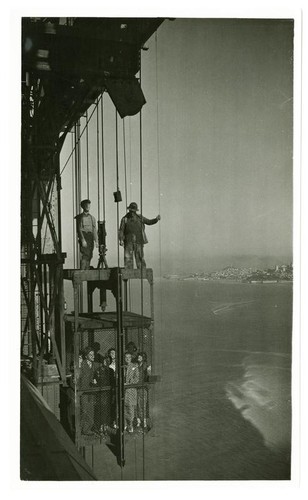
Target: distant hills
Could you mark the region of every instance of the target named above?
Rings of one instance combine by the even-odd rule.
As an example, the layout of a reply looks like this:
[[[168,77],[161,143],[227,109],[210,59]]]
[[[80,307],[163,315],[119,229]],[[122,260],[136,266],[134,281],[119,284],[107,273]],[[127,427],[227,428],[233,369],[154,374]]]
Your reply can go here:
[[[264,256],[252,255],[210,256],[204,255],[204,258],[196,258],[182,255],[177,258],[164,258],[162,264],[162,274],[182,274],[186,273],[203,272],[207,273],[230,267],[241,268],[265,269],[272,268],[276,265],[288,264],[292,262],[292,256],[285,255],[283,256]]]

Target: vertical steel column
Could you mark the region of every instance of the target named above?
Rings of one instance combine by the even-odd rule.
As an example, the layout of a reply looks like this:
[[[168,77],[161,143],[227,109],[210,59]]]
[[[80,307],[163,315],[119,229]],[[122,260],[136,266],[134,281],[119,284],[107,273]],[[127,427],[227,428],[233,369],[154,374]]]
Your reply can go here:
[[[63,273],[63,263],[58,264],[58,269],[59,273],[58,280],[58,305],[57,303],[58,309],[58,319],[57,324],[59,331],[60,339],[61,357],[62,371],[66,376],[67,372],[66,361],[66,342],[65,338],[64,309],[64,296]],[[66,387],[67,384],[66,378],[62,381]]]
[[[76,215],[80,212],[81,192],[81,162],[80,139],[80,118],[75,126],[75,174],[76,172],[75,179],[75,184],[76,194],[75,198],[76,202]],[[79,287],[79,307],[81,313],[83,310],[83,282]],[[76,253],[77,257],[77,261],[78,269],[80,266],[80,252],[78,242],[77,243],[77,251]]]
[[[124,441],[124,341],[123,326],[122,307],[123,309],[122,300],[122,277],[121,268],[116,268],[117,274],[117,335],[116,344],[117,352],[116,375],[116,383],[117,411],[118,424],[117,437],[117,462],[122,468],[125,464]]]
[[[79,324],[78,320],[79,314],[79,285],[75,282],[73,283],[74,289],[74,380],[75,402],[75,443],[78,449],[82,446],[80,445],[81,437],[81,431],[80,424],[81,426],[80,417],[80,393],[78,392],[79,382],[79,376],[80,372],[79,365],[79,351],[80,347],[79,328]]]
[[[126,279],[123,280],[124,284],[124,311],[127,312],[128,310],[128,280]]]
[[[92,287],[89,287],[89,283],[87,281],[87,311],[88,313],[92,313],[93,311],[93,291]]]

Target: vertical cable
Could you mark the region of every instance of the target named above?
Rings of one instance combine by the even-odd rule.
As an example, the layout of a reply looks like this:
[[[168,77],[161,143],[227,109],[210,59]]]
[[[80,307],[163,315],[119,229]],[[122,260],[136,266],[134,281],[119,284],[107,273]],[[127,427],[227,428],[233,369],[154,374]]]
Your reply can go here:
[[[72,154],[72,194],[73,214],[73,218],[76,213],[75,186],[75,178],[74,161],[74,157]],[[76,269],[76,225],[74,222],[73,227],[73,268]],[[76,140],[75,133],[75,126],[71,136],[72,147],[72,151],[74,148],[74,140]]]
[[[124,166],[125,186],[125,200],[126,208],[128,205],[127,186],[127,172],[126,149],[125,124],[125,120],[123,117],[123,148],[124,162]],[[128,294],[129,308],[128,308],[131,312],[131,285],[129,280],[128,287]]]
[[[130,192],[130,201],[132,198],[132,168],[131,170],[132,164],[132,154],[131,141],[132,143],[131,136],[131,117],[129,117],[129,159],[130,165],[129,172]],[[129,309],[131,312],[132,308],[132,300],[131,287],[131,283],[129,280]]]
[[[101,102],[101,141],[102,161],[102,172],[103,202],[103,220],[106,220],[106,206],[105,185],[105,158],[104,137],[104,112],[103,99],[103,95],[102,93]]]
[[[120,454],[121,478],[122,478],[124,462],[124,443],[123,439],[124,425],[124,350],[123,327],[122,308],[122,276],[120,268],[119,237],[119,202],[117,199],[117,341],[118,371],[118,393],[119,397],[117,397],[118,411],[117,413],[120,415],[119,423],[120,439]],[[116,174],[117,196],[119,191],[119,166],[118,143],[118,121],[117,110],[115,110],[116,140]]]
[[[117,109],[116,111],[115,117],[116,133],[116,187],[117,193],[119,190],[119,165],[118,144],[118,122]],[[119,224],[119,202],[117,202],[117,254],[117,266],[119,269],[120,265],[119,240],[119,230],[118,232]]]
[[[99,100],[97,100],[96,106],[97,124],[96,144],[97,148],[97,180],[98,200],[98,220],[100,220],[100,177],[99,158],[99,108],[98,106]]]
[[[139,141],[140,150],[139,148],[140,162],[140,200],[141,220],[142,224],[143,210],[143,154],[142,131],[142,109],[140,109],[139,118],[139,130],[140,134]],[[144,316],[143,303],[144,299],[143,294],[143,265],[141,264],[141,317],[141,326],[142,336],[141,347],[141,351],[144,352],[144,327],[143,314]],[[142,477],[145,481],[145,432],[143,432],[142,437],[142,448],[143,452],[142,469]],[[141,85],[141,51],[139,51],[139,65],[140,63],[139,77],[140,87]],[[144,391],[143,383],[141,390]]]
[[[161,193],[160,170],[160,148],[159,125],[159,97],[158,74],[158,41],[157,30],[155,33],[155,49],[156,83],[156,123],[157,145],[157,159],[158,181],[158,192],[159,210],[159,214],[161,214]],[[163,308],[162,287],[162,247],[161,228],[161,224],[159,224],[159,268],[160,282],[159,280],[160,291],[159,295],[160,299],[160,312],[159,316],[160,322],[160,338],[162,338],[163,325],[162,312]],[[153,406],[155,406],[155,388],[153,391]],[[162,374],[163,369],[163,365],[160,359],[160,370]],[[153,369],[156,369],[155,364],[155,358],[153,361]],[[162,352],[161,347],[158,352]],[[156,344],[157,346],[157,339]],[[154,345],[153,350],[154,352]]]
[[[87,197],[89,200],[90,196],[89,177],[89,143],[88,124],[88,110],[86,110],[86,159],[87,177]]]
[[[78,214],[81,201],[81,157],[80,124],[80,119],[78,119],[76,126],[76,144],[75,148],[76,166],[76,175],[75,179],[76,183],[76,214]],[[79,287],[79,312],[83,312],[83,284]],[[77,250],[76,254],[77,256],[77,264],[80,264],[80,251],[78,243],[78,238],[76,238],[76,246]]]
[[[127,191],[127,173],[126,154],[126,149],[125,130],[125,118],[123,118],[123,146],[124,164],[124,168],[125,186],[125,200],[126,206],[128,206]]]
[[[75,205],[74,186],[74,160],[72,155],[72,179],[71,177],[72,185],[72,197],[73,213],[73,217],[74,219],[75,209]],[[72,241],[73,247],[73,267],[75,270],[76,262],[75,241],[76,235],[75,236],[76,229],[76,225],[74,222],[73,227],[73,243]],[[71,135],[72,150],[74,146],[74,141],[73,132]]]

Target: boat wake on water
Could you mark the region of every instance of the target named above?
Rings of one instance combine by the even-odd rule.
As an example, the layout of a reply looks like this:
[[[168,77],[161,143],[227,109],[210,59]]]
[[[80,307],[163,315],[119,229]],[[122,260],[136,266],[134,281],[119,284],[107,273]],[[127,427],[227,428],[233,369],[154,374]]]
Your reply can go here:
[[[283,357],[275,354],[261,353],[254,353],[243,359],[242,366],[244,369],[244,374],[240,379],[229,382],[226,386],[226,396],[241,413],[244,418],[252,423],[262,433],[266,447],[277,451],[286,450],[290,447],[291,437],[291,381],[290,372],[291,368],[290,357]]]
[[[228,313],[234,310],[245,306],[254,302],[256,301],[254,300],[243,300],[235,302],[219,303],[213,303],[211,307],[211,310],[214,315],[218,315]]]

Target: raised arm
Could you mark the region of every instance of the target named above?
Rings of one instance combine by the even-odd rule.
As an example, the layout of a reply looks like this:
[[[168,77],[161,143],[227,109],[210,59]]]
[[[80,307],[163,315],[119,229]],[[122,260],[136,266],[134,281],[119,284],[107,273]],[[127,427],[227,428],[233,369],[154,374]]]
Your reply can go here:
[[[160,215],[156,215],[158,216],[153,219],[147,219],[146,217],[142,216],[142,221],[144,224],[151,225],[155,224],[161,219]]]

